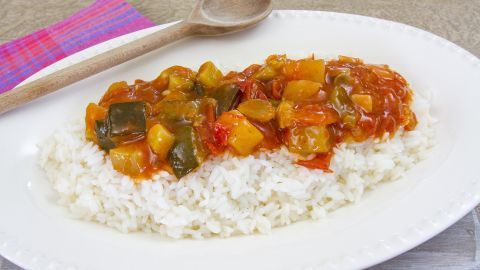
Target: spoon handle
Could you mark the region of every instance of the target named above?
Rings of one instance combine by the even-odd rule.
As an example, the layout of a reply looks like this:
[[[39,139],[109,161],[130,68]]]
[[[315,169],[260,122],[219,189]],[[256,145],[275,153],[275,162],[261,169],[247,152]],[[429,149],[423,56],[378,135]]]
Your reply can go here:
[[[6,92],[0,95],[0,115],[19,106],[81,80],[144,54],[192,34],[195,26],[183,21],[116,48],[100,54],[94,57],[60,70],[29,83]]]

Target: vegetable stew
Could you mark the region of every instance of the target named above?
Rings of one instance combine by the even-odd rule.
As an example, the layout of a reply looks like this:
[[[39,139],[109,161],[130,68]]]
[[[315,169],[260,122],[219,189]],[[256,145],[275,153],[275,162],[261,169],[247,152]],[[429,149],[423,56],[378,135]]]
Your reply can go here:
[[[298,165],[330,172],[329,164],[336,144],[343,142],[361,142],[370,138],[381,138],[386,134],[392,137],[399,128],[409,131],[414,129],[417,123],[416,117],[411,109],[412,93],[405,79],[386,65],[368,65],[359,59],[344,56],[328,61],[312,57],[293,61],[284,55],[270,55],[263,65],[254,64],[239,72],[234,71],[224,74],[211,62],[204,63],[197,72],[185,67],[175,66],[166,69],[153,81],[136,80],[132,86],[123,81],[113,83],[98,103],[90,103],[86,109],[86,138],[108,152],[116,170],[139,181],[160,170],[165,170],[181,178],[196,169],[211,155],[219,155],[228,150],[235,155],[244,156],[266,149],[275,149],[285,145],[290,152],[298,154]]]

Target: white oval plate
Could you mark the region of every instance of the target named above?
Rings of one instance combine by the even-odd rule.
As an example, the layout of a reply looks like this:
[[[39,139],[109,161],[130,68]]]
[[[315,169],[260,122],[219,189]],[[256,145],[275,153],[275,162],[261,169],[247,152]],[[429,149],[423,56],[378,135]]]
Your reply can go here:
[[[480,152],[478,103],[480,99],[480,60],[455,45],[430,33],[402,24],[360,16],[325,12],[301,11],[276,11],[258,27],[237,34],[213,38],[199,37],[182,41],[101,73],[0,117],[0,254],[27,269],[239,269],[346,269],[366,267],[395,256],[425,241],[454,223],[479,203],[480,189],[478,156]],[[359,203],[339,209],[323,220],[302,222],[284,228],[274,229],[271,234],[208,240],[164,240],[153,234],[138,233],[123,234],[101,225],[71,219],[64,209],[55,205],[53,194],[43,174],[36,165],[38,151],[37,144],[71,118],[81,116],[87,103],[98,99],[111,82],[121,80],[132,82],[135,78],[152,79],[164,68],[176,64],[195,68],[208,59],[237,69],[261,61],[271,53],[286,53],[293,57],[304,57],[313,52],[323,55],[349,55],[362,58],[369,63],[386,63],[406,77],[414,89],[428,89],[434,93],[432,112],[440,121],[436,128],[438,144],[429,158],[410,171],[405,179],[382,185],[366,195]],[[114,39],[69,57],[35,75],[39,77],[160,29],[163,25]]]

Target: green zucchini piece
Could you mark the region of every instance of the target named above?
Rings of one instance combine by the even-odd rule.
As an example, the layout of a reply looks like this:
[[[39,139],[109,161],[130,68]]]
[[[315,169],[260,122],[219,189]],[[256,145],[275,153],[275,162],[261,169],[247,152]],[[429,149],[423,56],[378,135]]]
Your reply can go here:
[[[194,117],[196,117],[198,113],[199,109],[199,101],[169,100],[171,101],[162,101],[158,107],[159,115],[160,118],[172,121],[192,121]]]
[[[186,175],[192,171],[199,166],[205,157],[205,153],[202,147],[198,137],[193,127],[191,126],[182,126],[177,129],[175,133],[175,143],[171,149],[168,155],[168,159],[170,164],[173,169],[174,173],[178,179]]]
[[[139,102],[135,102],[115,103],[110,105],[108,112],[108,116],[109,136],[113,137],[131,135],[145,135],[146,131],[146,107],[145,102],[141,101]]]
[[[172,100],[170,101],[161,101],[157,107],[158,113],[158,118],[162,124],[170,130],[176,130],[179,126],[192,125],[199,116],[200,101],[196,100],[192,101],[176,100]]]
[[[341,116],[348,114],[353,112],[353,104],[345,88],[341,86],[335,86],[331,93],[330,94],[329,98],[334,107]]]
[[[197,98],[203,97],[205,95],[205,91],[204,88],[201,83],[197,82],[195,82],[193,89],[195,93]]]
[[[96,120],[95,123],[95,127],[94,127],[97,140],[99,146],[106,151],[108,151],[111,149],[116,147],[115,143],[108,137],[108,126],[106,125],[106,121],[102,120]]]
[[[236,84],[232,83],[230,84],[226,84],[220,87],[212,93],[211,97],[215,98],[217,101],[216,113],[217,117],[221,115],[224,112],[230,111],[232,109],[239,103],[240,99],[240,88]]]

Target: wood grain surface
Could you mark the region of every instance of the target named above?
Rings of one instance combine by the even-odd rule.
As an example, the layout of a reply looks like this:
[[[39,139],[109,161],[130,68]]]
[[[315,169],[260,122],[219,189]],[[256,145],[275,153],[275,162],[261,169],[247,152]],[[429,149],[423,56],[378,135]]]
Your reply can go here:
[[[478,57],[480,56],[480,0],[423,0],[419,1],[411,0],[310,0],[274,0],[274,9],[303,9],[332,11],[357,14],[397,21],[418,27],[434,33],[451,41],[463,47]],[[475,248],[475,236],[480,239],[480,233],[474,222],[475,216],[471,213],[453,226],[431,240],[408,252],[373,268],[380,269],[480,269],[480,258],[475,259],[475,253],[480,256],[479,247]],[[74,0],[0,0],[0,44],[25,35],[54,23],[62,20],[92,3],[94,1]],[[160,24],[184,18],[189,13],[193,6],[194,0],[127,0],[135,7],[154,22]],[[21,269],[0,258],[0,270],[16,270]],[[476,211],[480,213],[480,205]]]

